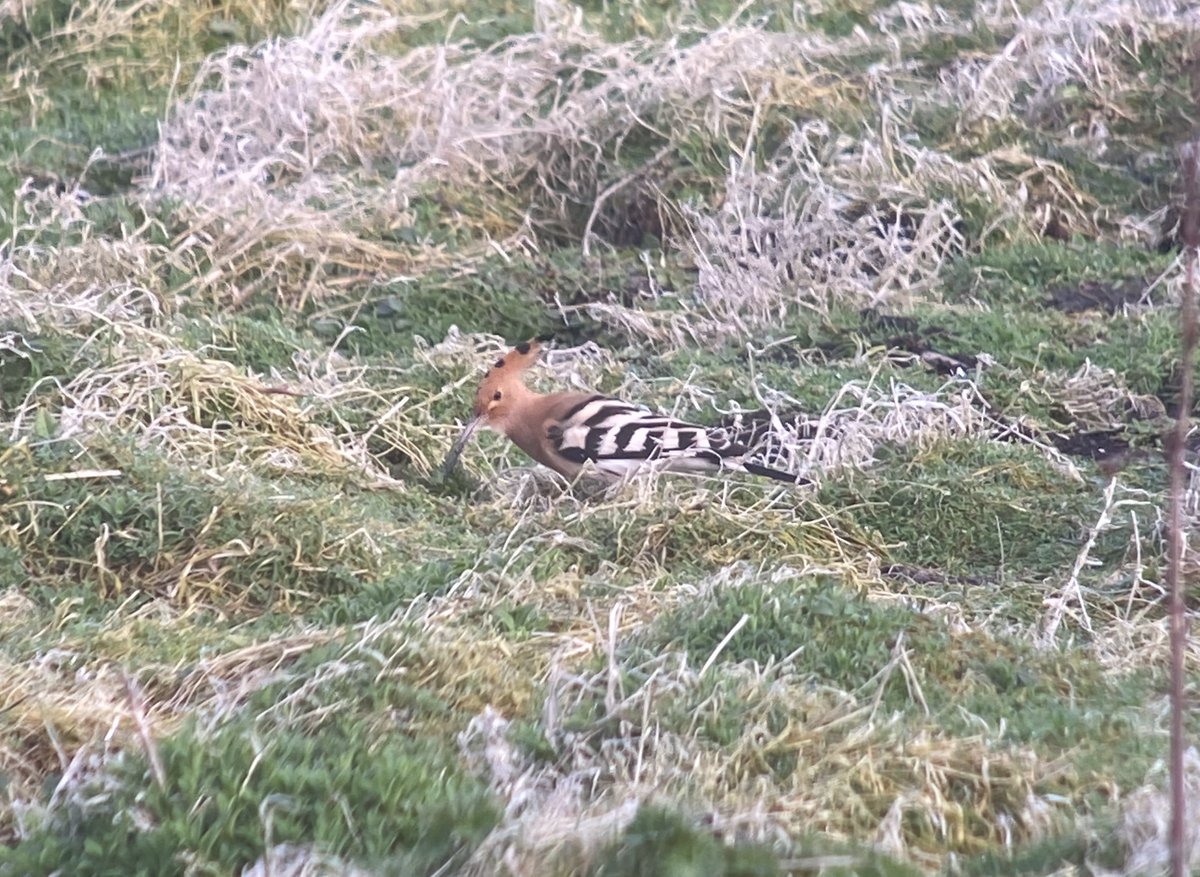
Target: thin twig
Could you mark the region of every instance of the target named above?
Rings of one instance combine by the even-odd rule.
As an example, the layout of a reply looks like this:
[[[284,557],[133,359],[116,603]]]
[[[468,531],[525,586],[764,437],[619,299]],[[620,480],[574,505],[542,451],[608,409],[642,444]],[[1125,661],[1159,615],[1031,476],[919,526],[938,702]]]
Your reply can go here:
[[[1073,602],[1079,606],[1079,621],[1084,630],[1091,632],[1092,628],[1080,582],[1080,577],[1090,561],[1092,551],[1099,536],[1110,526],[1115,506],[1114,496],[1118,480],[1113,476],[1106,488],[1104,496],[1104,505],[1097,521],[1090,531],[1084,545],[1078,553],[1070,577],[1062,589],[1054,596],[1047,597],[1043,604],[1048,608],[1043,616],[1038,642],[1042,648],[1050,648],[1054,645],[1057,632],[1068,606]]]
[[[130,714],[139,738],[143,746],[152,777],[159,788],[164,789],[166,785],[165,770],[156,745],[136,682],[127,672],[122,671],[122,674],[130,709]]]
[[[1169,510],[1169,552],[1167,573],[1170,613],[1170,641],[1171,657],[1170,764],[1172,809],[1170,844],[1172,877],[1185,877],[1187,866],[1184,847],[1186,826],[1183,721],[1185,691],[1184,660],[1188,633],[1181,572],[1184,538],[1182,509],[1185,489],[1185,454],[1193,392],[1193,366],[1198,335],[1196,262],[1200,249],[1200,140],[1193,140],[1181,149],[1185,190],[1185,210],[1183,220],[1183,235],[1186,277],[1181,296],[1181,371],[1179,405],[1169,453],[1170,483]],[[1193,82],[1200,80],[1200,70],[1193,70]]]
[[[733,638],[750,619],[749,614],[743,614],[737,623],[732,627],[721,641],[716,646],[700,670],[697,678],[702,678],[706,672],[717,659],[721,653]]]
[[[610,716],[616,715],[617,707],[618,690],[620,685],[620,674],[619,665],[616,655],[616,646],[621,617],[624,606],[622,602],[618,602],[610,609],[608,632],[606,643],[607,663],[607,681],[605,699],[606,715]]]
[[[590,243],[593,237],[592,229],[598,217],[603,204],[613,195],[631,183],[644,177],[668,156],[674,154],[678,147],[676,143],[671,143],[661,149],[644,165],[640,167],[635,171],[613,182],[597,195],[594,201],[593,206],[581,237],[582,245],[582,252],[585,257],[590,255]]]
[[[115,478],[123,476],[123,471],[116,469],[89,469],[69,472],[48,473],[41,476],[45,482]]]

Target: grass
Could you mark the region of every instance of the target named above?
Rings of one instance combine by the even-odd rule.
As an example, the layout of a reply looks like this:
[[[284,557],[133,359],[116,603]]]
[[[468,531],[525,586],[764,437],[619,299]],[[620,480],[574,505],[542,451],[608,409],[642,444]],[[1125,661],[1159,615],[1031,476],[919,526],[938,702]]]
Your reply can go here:
[[[1135,778],[1148,767],[1136,722],[1131,722],[1145,679],[1137,677],[1110,682],[1091,664],[1084,649],[1046,657],[1019,639],[971,634],[952,636],[929,615],[873,602],[836,583],[819,580],[813,583],[790,582],[784,587],[746,585],[659,619],[659,628],[640,647],[651,653],[670,648],[687,652],[697,662],[715,654],[721,663],[753,662],[765,667],[789,657],[792,671],[824,688],[869,694],[883,710],[932,719],[939,728],[964,735],[977,728],[991,729],[998,739],[1021,744],[1036,743],[1042,751],[1072,758],[1084,756],[1078,745],[1086,731],[1106,730],[1105,746],[1119,745],[1140,756],[1138,766],[1130,768]],[[737,737],[742,723],[736,714],[708,728],[716,742],[727,744]],[[885,671],[899,650],[908,649],[912,677]],[[716,649],[736,626],[737,633],[720,652]]]
[[[781,874],[776,858],[769,849],[746,846],[729,848],[722,845],[710,836],[696,830],[688,821],[677,814],[652,807],[642,807],[626,829],[622,838],[604,853],[593,873],[594,877],[636,877],[640,875],[662,874],[672,877],[695,874],[711,874],[726,877],[774,877]]]
[[[254,862],[271,843],[311,844],[331,855],[382,863],[393,873],[431,874],[449,862],[462,859],[496,821],[494,805],[478,782],[457,772],[452,755],[426,743],[393,738],[372,746],[364,745],[364,730],[347,721],[313,733],[277,732],[236,723],[209,734],[188,727],[159,747],[162,769],[170,784],[159,787],[141,759],[131,759],[119,766],[116,780],[123,789],[89,811],[82,823],[42,833],[42,842],[22,845],[3,866],[16,873],[45,873],[67,866],[98,874],[183,874],[186,860],[205,869],[236,870]],[[314,808],[307,805],[315,800],[340,802],[341,806]],[[136,808],[143,825],[131,821]],[[135,787],[146,791],[133,797]]]
[[[917,452],[905,450],[881,456],[880,465],[890,468],[894,476],[885,484],[870,484],[860,493],[853,483],[841,486],[825,500],[833,507],[849,507],[860,526],[884,534],[895,547],[888,554],[895,562],[944,571],[951,575],[976,575],[1002,579],[1005,575],[1041,577],[1066,564],[1077,549],[1079,537],[1089,522],[1084,520],[1085,498],[1079,495],[1077,483],[1025,448],[988,442],[975,446],[962,442]],[[1036,526],[1037,536],[1028,531]]]
[[[0,12],[0,876],[339,871],[406,874],[767,875],[1051,874],[1144,862],[1162,839],[1138,821],[1161,754],[1164,651],[1161,435],[1179,392],[1173,293],[1182,271],[1169,218],[1176,146],[1196,116],[1184,79],[1191,36],[1175,17],[1114,0],[1086,23],[1058,7],[823,5],[696,3],[394,3],[365,7],[240,2],[205,8],[169,3],[34,3]],[[510,344],[546,332],[556,338],[536,385],[608,391],[701,422],[769,423],[771,450],[817,483],[797,491],[750,478],[638,480],[608,492],[549,479],[499,435],[479,437],[448,480],[434,472],[467,416],[478,373]]]

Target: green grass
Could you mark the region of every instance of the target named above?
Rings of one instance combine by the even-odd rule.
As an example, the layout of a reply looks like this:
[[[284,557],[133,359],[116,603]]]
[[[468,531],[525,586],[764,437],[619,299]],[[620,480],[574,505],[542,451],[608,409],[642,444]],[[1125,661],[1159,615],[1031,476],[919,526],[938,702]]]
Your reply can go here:
[[[853,520],[869,532],[879,532],[891,547],[888,556],[896,562],[941,570],[953,575],[980,575],[1002,579],[1004,575],[1041,577],[1069,563],[1078,549],[1078,539],[1089,522],[1084,511],[1091,512],[1088,496],[1080,494],[1077,483],[1051,467],[1042,456],[1023,445],[957,442],[924,450],[896,449],[878,461],[891,472],[887,479],[855,479],[827,487],[823,500],[832,506],[852,509]]]
[[[362,578],[377,575],[381,570],[367,540],[355,536],[362,519],[353,513],[323,521],[316,513],[326,498],[301,484],[275,483],[288,494],[263,496],[253,483],[206,484],[199,473],[187,473],[143,451],[118,445],[80,459],[81,448],[58,444],[17,455],[18,466],[8,469],[15,491],[2,523],[16,532],[42,532],[37,548],[23,558],[26,573],[35,579],[82,583],[104,597],[118,600],[132,588],[146,589],[184,604],[216,594],[229,609],[280,608],[351,590]],[[84,461],[96,468],[118,467],[123,474],[98,488],[85,480],[45,481],[39,473],[67,472]],[[195,592],[178,587],[193,564],[209,570]],[[98,550],[97,535],[110,534]]]
[[[0,357],[0,402],[6,412],[16,409],[43,379],[63,376],[79,367],[76,358],[81,346],[78,336],[66,334],[48,333],[40,336],[26,337],[27,347],[21,355],[6,353]],[[43,437],[49,437],[52,431],[48,426],[44,431]],[[100,362],[100,357],[96,356],[92,362]]]
[[[1147,767],[1148,748],[1140,746],[1140,729],[1132,722],[1146,680],[1136,677],[1110,684],[1083,651],[1044,655],[1018,639],[974,634],[951,637],[940,620],[908,609],[871,602],[837,582],[792,580],[778,585],[751,584],[718,592],[705,601],[665,616],[639,645],[639,655],[669,649],[686,651],[696,665],[704,662],[744,616],[748,619],[718,655],[721,664],[749,661],[766,666],[793,655],[791,667],[802,677],[871,699],[899,645],[909,650],[923,702],[907,686],[900,672],[889,674],[879,704],[888,711],[902,711],[915,721],[931,709],[934,722],[948,732],[966,734],[981,727],[991,728],[1002,739],[1016,743],[1037,743],[1044,751],[1072,754],[1088,731],[1143,757],[1134,773]],[[707,726],[718,743],[731,744],[741,726],[735,714]],[[690,715],[685,707],[679,718]]]
[[[241,216],[213,210],[200,228],[189,195],[148,192],[139,180],[164,115],[215,50],[309,31],[313,10],[240,1],[216,8],[122,2],[97,22],[94,7],[50,0],[0,21],[0,254],[11,299],[0,332],[24,353],[0,352],[0,657],[11,670],[0,691],[0,875],[237,873],[280,843],[381,874],[456,874],[480,843],[547,877],[928,873],[1045,875],[1099,861],[1119,871],[1123,852],[1098,839],[1162,755],[1160,655],[1148,647],[1163,611],[1138,577],[1162,578],[1160,419],[1129,414],[1135,396],[1178,401],[1177,319],[1158,287],[1152,307],[1063,309],[1075,292],[1136,290],[1172,268],[1177,254],[1143,220],[1173,197],[1170,152],[1196,116],[1184,78],[1189,42],[1173,31],[1128,45],[1126,30],[1105,30],[1113,75],[1103,95],[1069,80],[1031,111],[1028,82],[1002,119],[970,117],[940,100],[939,77],[957,66],[995,60],[1021,23],[1005,10],[979,22],[974,0],[944,4],[950,26],[879,32],[880,2],[751,5],[734,22],[780,40],[780,58],[706,77],[568,114],[579,88],[635,85],[664,45],[693,52],[740,8],[726,0],[581,4],[579,27],[506,64],[503,89],[530,88],[538,112],[411,187],[409,157],[359,162],[388,124],[407,131],[406,108],[364,106],[365,135],[312,172],[305,206],[344,218],[352,253],[261,211],[262,235],[237,236]],[[480,435],[448,481],[434,472],[467,413],[487,334],[514,342],[551,332],[559,349],[595,342],[608,359],[553,357],[538,386],[589,386],[710,423],[734,406],[825,412],[835,400],[853,430],[851,383],[882,400],[902,385],[954,407],[975,384],[992,417],[1046,433],[1083,431],[1071,407],[1113,393],[1107,423],[1143,453],[1118,473],[1120,505],[1079,574],[1090,630],[1068,614],[1049,648],[1034,643],[1101,513],[1106,473],[1075,457],[1081,477],[1033,443],[994,441],[987,429],[909,439],[863,412],[873,444],[798,491],[746,477],[713,482],[666,478],[605,493],[530,479],[531,462],[499,435]],[[886,213],[880,194],[913,210],[947,197],[966,244],[929,285],[883,284],[862,298],[802,289],[773,316],[705,335],[689,219],[734,207],[771,213],[782,194],[749,209],[727,188],[772,159],[798,125],[827,124],[807,171],[831,185],[830,210]],[[417,47],[490,64],[536,27],[530,3],[452,0],[337,60],[373,68]],[[1028,215],[999,218],[970,171],[922,183],[897,143],[915,143],[1029,189]],[[556,790],[575,789],[582,824],[637,794],[642,805],[630,824],[537,847]],[[482,718],[496,723],[488,754],[530,774],[530,797],[513,811],[471,736]],[[121,671],[138,681],[163,771],[161,784],[125,711]],[[912,802],[898,826],[906,858],[869,852],[895,801]],[[53,198],[16,195],[27,177],[42,192],[82,187],[91,197],[50,218]],[[1041,209],[1080,220],[1070,241],[1035,235]],[[833,156],[882,154],[887,180],[865,179]],[[951,377],[919,361],[922,350],[983,363]],[[527,141],[537,148],[508,169],[487,150]],[[1103,154],[1078,136],[1090,118],[1109,128]],[[88,723],[109,707],[122,717],[100,743]],[[52,792],[78,752],[91,772]],[[262,194],[286,201],[294,181],[270,177]],[[127,293],[149,303],[134,315],[110,306]],[[815,244],[797,258],[839,259]],[[484,97],[463,118],[490,119]],[[1034,173],[1018,152],[1057,167]],[[799,167],[787,199],[806,196]],[[87,163],[96,147],[122,159]],[[1089,363],[1096,385],[1071,381]]]
[[[1121,861],[1114,841],[1102,836],[1098,842],[1082,837],[1053,837],[1008,854],[986,854],[966,861],[954,872],[965,877],[1041,877],[1060,872],[1067,867],[1084,868],[1098,864],[1105,867],[1118,867]],[[1105,826],[1103,830],[1112,830]]]
[[[1170,265],[1171,256],[1127,246],[1123,247],[1106,242],[1078,239],[1068,242],[1051,240],[1025,241],[990,248],[964,257],[952,265],[945,274],[946,299],[953,302],[981,301],[995,307],[1026,307],[1044,305],[1050,289],[1057,285],[1077,284],[1089,280],[1113,283],[1128,277],[1153,279]]]
[[[982,735],[991,754],[990,781],[972,777],[973,766],[939,778],[940,794],[954,800],[965,832],[950,844],[963,851],[980,848],[994,812],[1020,812],[1027,794],[1066,796],[1083,812],[1105,813],[1109,789],[1138,783],[1161,752],[1162,736],[1149,733],[1141,707],[1150,677],[1144,673],[1110,680],[1083,648],[1041,653],[1023,639],[981,632],[951,635],[941,619],[889,603],[871,601],[834,581],[793,579],[776,582],[753,580],[724,588],[661,617],[620,654],[619,692],[629,705],[610,713],[602,689],[580,703],[566,721],[571,737],[598,749],[628,738],[630,726],[656,743],[668,737],[729,755],[728,774],[718,782],[755,788],[764,784],[799,788],[826,777],[825,759],[859,758],[869,763],[844,792],[860,806],[843,816],[856,826],[877,825],[893,799],[909,783],[935,782],[919,773],[908,779],[909,761],[887,762],[891,741],[937,740],[947,759],[955,759],[955,742]],[[713,855],[705,841],[664,829],[653,841],[686,862]],[[1059,822],[1054,841],[1016,854],[1036,862],[1078,847],[1081,841]],[[872,726],[832,721],[848,694],[883,723]],[[673,685],[669,668],[685,663],[676,653],[685,651],[693,668],[706,664],[722,641],[725,646],[702,677]],[[908,827],[915,842],[942,845],[935,823],[915,819]],[[1046,766],[1031,787],[1022,786],[1026,752],[1036,752]],[[524,738],[530,753],[554,763],[542,740],[535,735]],[[629,844],[618,861],[637,872],[639,842]],[[653,713],[642,713],[638,701],[653,691]],[[979,866],[985,874],[1000,859],[993,852]],[[906,653],[906,670],[896,663],[898,647]],[[893,792],[871,791],[894,781]],[[649,714],[651,726],[638,726]]]
[[[621,839],[605,852],[591,873],[591,877],[689,877],[693,875],[713,875],[717,877],[779,877],[782,872],[775,856],[768,848],[749,845],[726,846],[694,827],[680,815],[656,808],[643,806],[626,829]]]
[[[460,861],[494,824],[497,810],[479,782],[462,774],[452,754],[438,745],[394,735],[377,740],[366,725],[342,720],[315,733],[286,732],[237,720],[209,734],[190,726],[157,747],[168,783],[158,787],[143,759],[131,756],[116,770],[117,787],[70,822],[52,822],[19,848],[0,853],[0,873],[46,875],[64,868],[87,874],[181,875],[189,872],[188,860],[204,870],[234,872],[254,862],[271,843],[311,844],[325,853],[376,865],[388,873],[432,874],[449,862]]]

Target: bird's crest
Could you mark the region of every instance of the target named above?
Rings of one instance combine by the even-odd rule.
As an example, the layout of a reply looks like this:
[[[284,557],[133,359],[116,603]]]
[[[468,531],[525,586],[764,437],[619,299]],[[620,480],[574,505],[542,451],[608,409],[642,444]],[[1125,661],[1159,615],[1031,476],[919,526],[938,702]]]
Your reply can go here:
[[[523,385],[523,373],[538,360],[542,349],[541,341],[532,339],[516,346],[495,361],[482,380],[476,393],[474,413],[477,417],[486,417],[504,407],[505,395],[510,392],[514,385]]]

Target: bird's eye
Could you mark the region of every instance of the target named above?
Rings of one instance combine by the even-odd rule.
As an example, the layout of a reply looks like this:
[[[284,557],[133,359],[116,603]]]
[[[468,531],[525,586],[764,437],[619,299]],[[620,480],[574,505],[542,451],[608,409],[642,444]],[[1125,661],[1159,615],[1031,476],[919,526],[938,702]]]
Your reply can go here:
[[[494,401],[500,401],[502,397],[502,391],[496,391],[492,397]]]

